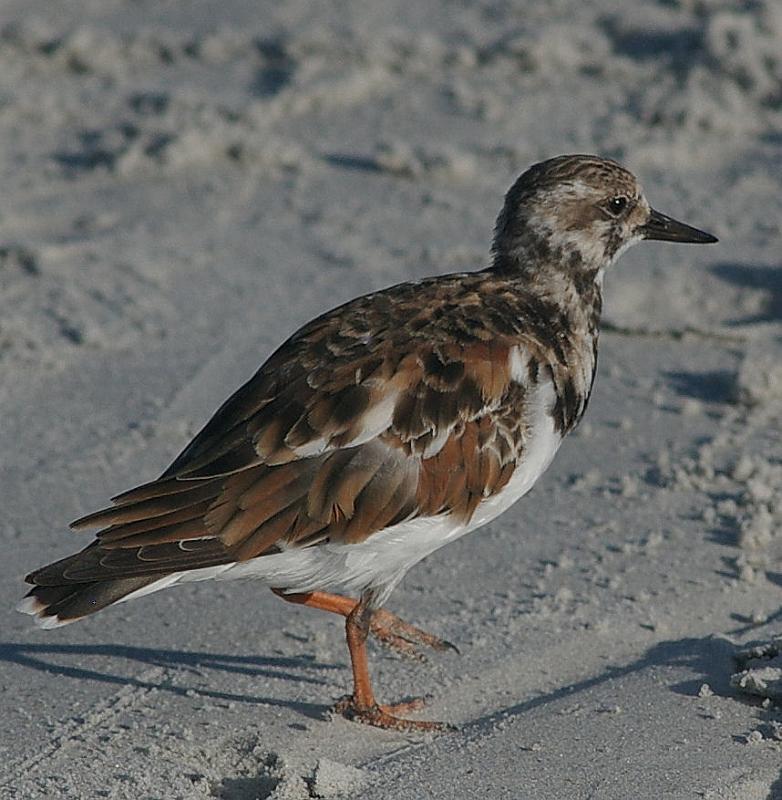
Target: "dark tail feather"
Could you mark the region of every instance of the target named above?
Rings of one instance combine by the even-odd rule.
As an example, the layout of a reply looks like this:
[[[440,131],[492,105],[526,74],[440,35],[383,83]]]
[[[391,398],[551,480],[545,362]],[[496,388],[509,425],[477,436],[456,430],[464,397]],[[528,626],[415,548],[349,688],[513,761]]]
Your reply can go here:
[[[159,580],[162,576],[154,575],[115,579],[86,583],[74,583],[58,586],[35,586],[17,606],[17,610],[36,617],[36,623],[43,628],[53,628],[70,623],[96,612],[120,600],[130,594]]]

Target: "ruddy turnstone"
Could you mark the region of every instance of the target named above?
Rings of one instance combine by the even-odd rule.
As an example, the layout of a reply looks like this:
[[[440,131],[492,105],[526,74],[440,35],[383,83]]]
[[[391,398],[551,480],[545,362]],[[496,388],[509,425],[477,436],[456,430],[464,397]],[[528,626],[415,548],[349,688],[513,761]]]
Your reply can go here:
[[[292,335],[218,411],[159,478],[115,497],[113,506],[76,520],[72,528],[100,528],[94,541],[79,553],[34,571],[25,579],[34,586],[19,606],[46,629],[69,623],[108,606],[191,580],[257,578],[286,600],[344,615],[354,683],[352,694],[336,706],[346,716],[378,727],[429,730],[438,724],[397,717],[418,704],[378,705],[371,687],[365,646],[369,632],[402,650],[425,644],[442,650],[449,644],[402,621],[381,607],[407,570],[433,551],[492,520],[530,490],[586,410],[595,374],[604,272],[626,248],[644,239],[699,243],[717,242],[717,238],[652,210],[633,175],[614,161],[588,155],[567,155],[536,164],[522,174],[508,192],[495,229],[491,265],[482,271],[438,276],[402,284],[358,298],[320,316]]]

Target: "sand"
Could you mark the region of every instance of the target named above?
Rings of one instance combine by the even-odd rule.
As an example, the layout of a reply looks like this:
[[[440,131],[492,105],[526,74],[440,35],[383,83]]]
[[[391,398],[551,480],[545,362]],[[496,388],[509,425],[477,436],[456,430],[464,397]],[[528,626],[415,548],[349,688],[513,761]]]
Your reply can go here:
[[[742,4],[712,0],[652,2],[353,2],[5,0],[0,9],[0,538],[0,797],[5,798],[286,798],[517,798],[539,800],[699,798],[746,800],[782,798],[780,607],[782,583],[782,262],[782,9],[772,0]],[[424,737],[364,728],[328,714],[350,681],[339,620],[286,605],[255,584],[193,585],[139,600],[54,632],[39,631],[14,610],[26,572],[87,542],[66,524],[118,492],[157,475],[217,406],[299,323],[352,296],[408,278],[485,266],[491,229],[505,189],[528,163],[563,152],[595,152],[618,158],[639,175],[654,206],[721,237],[713,248],[646,244],[630,251],[608,278],[600,370],[588,417],[529,496],[489,526],[432,556],[411,572],[389,602],[392,610],[458,644],[461,653],[432,654],[424,665],[372,648],[372,666],[382,700],[425,693],[429,716],[458,725],[458,733]]]

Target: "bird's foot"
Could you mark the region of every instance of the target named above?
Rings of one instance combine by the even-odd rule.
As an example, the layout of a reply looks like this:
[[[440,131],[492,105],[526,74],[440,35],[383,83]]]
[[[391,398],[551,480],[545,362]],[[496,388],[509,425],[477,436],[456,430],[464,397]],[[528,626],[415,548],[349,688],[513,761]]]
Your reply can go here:
[[[434,732],[452,730],[452,726],[440,722],[406,719],[396,715],[405,714],[417,711],[424,707],[425,701],[421,698],[389,705],[375,704],[358,704],[352,694],[339,700],[334,706],[334,710],[350,720],[385,729],[406,732]]]
[[[426,661],[424,656],[417,647],[424,646],[440,651],[452,650],[458,653],[458,648],[451,643],[406,622],[390,612],[383,609],[377,609],[372,615],[370,626],[371,633],[383,644],[401,654],[419,661]]]

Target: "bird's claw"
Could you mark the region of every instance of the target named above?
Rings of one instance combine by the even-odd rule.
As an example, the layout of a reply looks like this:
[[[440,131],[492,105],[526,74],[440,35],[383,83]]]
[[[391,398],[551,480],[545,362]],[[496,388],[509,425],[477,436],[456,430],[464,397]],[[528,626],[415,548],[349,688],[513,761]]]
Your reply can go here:
[[[339,700],[334,707],[334,711],[352,721],[385,729],[403,732],[440,732],[454,730],[453,726],[442,722],[419,720],[411,720],[395,716],[420,710],[426,704],[422,697],[394,704],[386,705],[374,703],[367,705],[358,704],[352,694]]]
[[[420,661],[425,662],[427,658],[418,650],[419,646],[427,647],[439,651],[452,650],[458,654],[459,650],[455,645],[406,622],[384,609],[378,609],[373,613],[370,628],[371,633],[384,645],[407,657]]]

